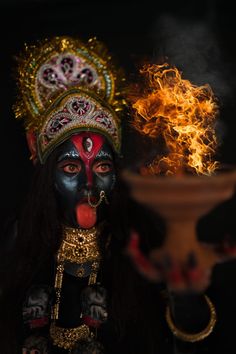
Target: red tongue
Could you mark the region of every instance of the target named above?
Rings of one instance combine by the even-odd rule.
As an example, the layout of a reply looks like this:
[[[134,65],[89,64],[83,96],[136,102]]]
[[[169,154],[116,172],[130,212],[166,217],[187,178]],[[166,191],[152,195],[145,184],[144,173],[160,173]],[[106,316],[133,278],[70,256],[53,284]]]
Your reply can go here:
[[[82,203],[84,204],[79,204],[76,208],[76,212],[77,222],[81,228],[87,229],[91,228],[95,225],[97,218],[96,212],[96,208],[94,208],[90,206],[86,203]]]

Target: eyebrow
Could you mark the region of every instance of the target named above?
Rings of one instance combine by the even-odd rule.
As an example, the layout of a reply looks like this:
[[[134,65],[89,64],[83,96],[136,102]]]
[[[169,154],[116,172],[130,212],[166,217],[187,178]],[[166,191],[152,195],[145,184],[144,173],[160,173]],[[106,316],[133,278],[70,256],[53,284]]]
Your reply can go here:
[[[73,159],[71,160],[76,160],[81,157],[79,155],[77,152],[73,151],[74,152],[69,152],[65,153],[58,158],[57,162],[62,162],[60,161],[71,159],[69,160]]]
[[[96,155],[95,160],[102,159],[108,159],[113,160],[113,157],[112,156],[109,152],[103,151],[102,150]]]

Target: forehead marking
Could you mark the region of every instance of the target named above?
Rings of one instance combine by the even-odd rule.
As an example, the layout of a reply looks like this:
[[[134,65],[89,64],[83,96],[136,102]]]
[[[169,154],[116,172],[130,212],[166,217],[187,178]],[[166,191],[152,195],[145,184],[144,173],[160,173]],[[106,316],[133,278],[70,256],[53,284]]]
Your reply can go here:
[[[91,138],[89,137],[84,137],[83,140],[82,144],[85,151],[86,152],[90,153],[93,147],[93,142]]]
[[[82,132],[82,133],[72,136],[71,140],[74,145],[79,153],[79,154],[85,165],[86,172],[89,189],[90,187],[91,189],[93,181],[92,166],[94,159],[97,155],[105,141],[103,136],[100,135],[95,133],[89,132]]]
[[[82,132],[82,133],[72,136],[71,140],[74,145],[79,153],[81,158],[84,159],[90,159],[95,157],[98,153],[104,143],[104,137],[98,134],[89,132]]]

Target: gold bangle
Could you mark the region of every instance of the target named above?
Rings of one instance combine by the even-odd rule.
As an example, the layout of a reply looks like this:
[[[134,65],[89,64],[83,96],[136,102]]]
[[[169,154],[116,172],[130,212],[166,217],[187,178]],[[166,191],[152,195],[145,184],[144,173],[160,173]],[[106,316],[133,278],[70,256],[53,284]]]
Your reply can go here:
[[[78,341],[83,341],[87,339],[90,335],[90,331],[88,326],[84,324],[78,327],[74,328],[64,328],[56,326],[55,322],[52,322],[50,328],[50,334],[53,344],[59,347],[59,348],[68,349],[73,349],[73,348]]]
[[[166,320],[169,327],[173,334],[178,338],[183,341],[190,342],[195,342],[200,341],[206,338],[213,330],[216,323],[216,313],[215,308],[208,296],[204,295],[205,298],[210,310],[210,320],[208,324],[205,329],[200,332],[196,333],[187,333],[182,331],[176,327],[171,317],[171,313],[170,308],[171,307],[167,306],[166,311]]]

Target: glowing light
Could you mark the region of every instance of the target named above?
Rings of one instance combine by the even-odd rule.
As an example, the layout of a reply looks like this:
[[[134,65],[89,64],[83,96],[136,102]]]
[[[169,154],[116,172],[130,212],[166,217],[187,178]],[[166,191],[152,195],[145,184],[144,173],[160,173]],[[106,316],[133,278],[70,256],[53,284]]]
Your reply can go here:
[[[216,99],[211,88],[208,84],[201,86],[196,86],[189,81],[182,78],[181,74],[176,67],[171,67],[166,63],[161,65],[145,65],[140,71],[145,77],[147,81],[147,86],[144,93],[138,97],[132,97],[132,105],[134,112],[133,126],[140,132],[152,138],[161,138],[164,142],[166,153],[161,156],[157,156],[150,165],[142,169],[141,174],[178,174],[189,172],[208,175],[213,173],[220,163],[212,160],[217,146],[217,140],[214,127],[216,117],[218,113],[218,107]]]

